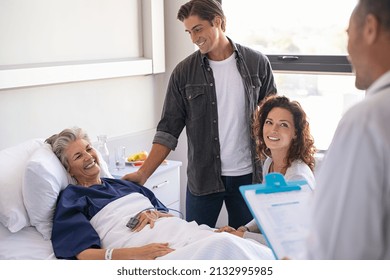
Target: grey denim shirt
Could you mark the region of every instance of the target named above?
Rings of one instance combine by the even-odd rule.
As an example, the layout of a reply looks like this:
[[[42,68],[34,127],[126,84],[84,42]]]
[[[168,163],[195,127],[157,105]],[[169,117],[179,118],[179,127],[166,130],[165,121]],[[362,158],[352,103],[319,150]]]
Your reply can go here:
[[[157,127],[157,131],[154,138],[153,143],[159,143],[175,151],[181,131],[186,127],[188,146],[188,164],[187,171],[189,191],[195,195],[204,195],[226,191],[221,178],[221,170],[220,149],[218,129],[218,123],[223,121],[223,116],[218,116],[215,84],[212,70],[207,57],[198,50],[177,65],[171,75],[168,86],[162,113],[162,117]],[[257,108],[258,103],[266,96],[270,94],[276,94],[277,91],[270,63],[267,57],[259,52],[235,43],[229,39],[233,46],[236,56],[236,63],[244,85],[246,96],[246,112],[249,129],[251,132],[253,113]],[[253,183],[261,182],[262,172],[261,163],[257,160],[254,139],[250,136],[253,168]]]

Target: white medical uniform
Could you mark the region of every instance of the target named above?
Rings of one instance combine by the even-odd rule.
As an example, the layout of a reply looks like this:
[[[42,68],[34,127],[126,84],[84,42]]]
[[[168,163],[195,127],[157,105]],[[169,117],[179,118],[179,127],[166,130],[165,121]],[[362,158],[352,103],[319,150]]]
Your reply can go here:
[[[390,259],[390,70],[372,84],[366,93],[365,99],[347,111],[338,126],[331,144],[322,164],[316,179],[317,184],[315,192],[313,219],[310,237],[308,241],[308,259]]]

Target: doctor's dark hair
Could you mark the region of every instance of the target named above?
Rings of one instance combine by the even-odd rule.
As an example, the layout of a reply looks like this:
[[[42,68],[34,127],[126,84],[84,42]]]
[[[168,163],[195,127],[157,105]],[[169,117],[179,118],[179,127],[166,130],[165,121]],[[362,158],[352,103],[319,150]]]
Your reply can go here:
[[[360,22],[362,24],[368,14],[371,14],[376,17],[380,24],[385,30],[390,31],[390,0],[359,0],[359,2],[357,6],[356,5],[356,10],[359,16]]]
[[[205,20],[210,22],[211,26],[213,26],[213,21],[216,16],[219,16],[221,19],[221,28],[225,33],[226,25],[226,18],[223,11],[222,7],[219,1],[213,0],[192,0],[181,6],[179,10],[177,15],[177,19],[183,22],[186,19],[191,16],[198,16],[200,19]]]
[[[264,160],[267,156],[271,156],[269,149],[266,146],[263,136],[263,127],[270,111],[274,108],[282,108],[287,110],[292,114],[294,122],[296,137],[292,142],[287,155],[287,168],[291,166],[292,162],[296,160],[301,160],[309,166],[312,171],[314,170],[315,162],[314,156],[316,151],[314,144],[314,140],[310,132],[309,122],[307,120],[307,116],[298,101],[290,101],[286,96],[274,95],[268,97],[261,102],[259,110],[254,114],[253,133],[256,143],[256,151],[260,160]]]
[[[85,140],[89,143],[91,143],[87,133],[82,130],[83,129],[76,127],[72,127],[74,128],[69,128],[65,129],[59,133],[53,135],[45,140],[46,143],[50,144],[55,155],[56,155],[67,171],[69,171],[69,166],[68,161],[66,157],[65,152],[70,143],[72,143],[79,139]]]

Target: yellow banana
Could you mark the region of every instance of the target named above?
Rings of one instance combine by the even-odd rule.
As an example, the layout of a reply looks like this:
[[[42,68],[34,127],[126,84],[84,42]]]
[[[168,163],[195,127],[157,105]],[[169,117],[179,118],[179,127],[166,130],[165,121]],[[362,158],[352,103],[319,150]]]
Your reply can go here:
[[[142,161],[146,160],[147,156],[148,158],[148,153],[145,151],[142,151],[138,152],[129,156],[127,159],[129,162],[138,161]]]

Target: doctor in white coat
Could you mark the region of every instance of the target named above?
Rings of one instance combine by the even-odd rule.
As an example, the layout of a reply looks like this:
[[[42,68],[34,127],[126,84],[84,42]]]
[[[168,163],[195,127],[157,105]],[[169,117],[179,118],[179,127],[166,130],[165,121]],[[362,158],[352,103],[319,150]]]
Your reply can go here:
[[[350,109],[341,120],[317,177],[317,187],[315,191],[315,198],[312,229],[308,245],[308,259],[390,259],[390,0],[359,0],[351,16],[348,31],[348,46],[349,58],[354,68],[356,75],[356,87],[363,90],[367,90],[365,99]]]

